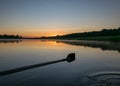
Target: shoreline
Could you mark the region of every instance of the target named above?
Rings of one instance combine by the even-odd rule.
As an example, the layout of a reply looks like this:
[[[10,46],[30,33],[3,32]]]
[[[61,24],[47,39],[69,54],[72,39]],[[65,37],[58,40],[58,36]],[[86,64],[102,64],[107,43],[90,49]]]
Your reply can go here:
[[[80,40],[87,41],[91,41],[104,42],[120,42],[120,35],[116,35],[118,36],[110,36],[96,37],[81,37],[67,38],[21,38],[17,39],[19,38],[13,39],[15,38],[11,39],[13,38],[4,39],[6,38],[0,38],[0,41],[7,41],[11,40],[9,41],[16,40],[67,40],[72,41],[70,40],[82,41]]]

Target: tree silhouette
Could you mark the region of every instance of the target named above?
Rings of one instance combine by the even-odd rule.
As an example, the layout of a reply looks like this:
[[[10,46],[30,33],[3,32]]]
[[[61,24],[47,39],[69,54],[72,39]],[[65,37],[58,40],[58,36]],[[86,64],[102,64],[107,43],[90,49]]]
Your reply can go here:
[[[0,39],[21,39],[22,37],[23,36],[15,35],[9,35],[3,34],[5,35],[0,35]]]
[[[59,39],[72,39],[82,37],[98,37],[109,36],[113,36],[120,35],[120,27],[117,29],[103,29],[100,31],[93,31],[89,32],[77,33],[73,33],[64,35],[60,35],[49,37],[42,37],[45,39],[54,39],[52,38]]]

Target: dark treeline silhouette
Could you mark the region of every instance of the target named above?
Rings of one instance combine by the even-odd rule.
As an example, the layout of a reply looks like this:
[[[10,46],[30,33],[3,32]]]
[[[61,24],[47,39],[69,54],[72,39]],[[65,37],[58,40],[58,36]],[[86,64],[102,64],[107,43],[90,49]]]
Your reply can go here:
[[[0,35],[0,39],[21,39],[22,37],[23,36],[15,35]]]
[[[43,39],[47,38],[51,38],[64,39],[70,39],[68,38],[73,39],[71,38],[75,39],[73,38],[84,37],[98,37],[109,36],[113,36],[120,35],[120,27],[117,29],[104,29],[100,31],[94,31],[88,32],[78,33],[74,33],[70,34],[62,35],[59,36],[59,35],[51,37],[40,37]]]
[[[89,37],[102,36],[111,36],[120,35],[120,28],[116,29],[104,29],[100,31],[96,31],[88,32],[80,33],[76,33],[65,35],[65,37]]]

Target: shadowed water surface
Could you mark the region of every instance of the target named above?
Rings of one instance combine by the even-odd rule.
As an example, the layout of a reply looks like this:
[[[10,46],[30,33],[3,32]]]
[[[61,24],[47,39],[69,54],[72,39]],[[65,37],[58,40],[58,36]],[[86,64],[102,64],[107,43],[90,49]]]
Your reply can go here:
[[[0,85],[3,86],[78,86],[82,84],[81,79],[85,80],[83,76],[88,76],[90,77],[97,74],[99,75],[103,74],[104,76],[107,72],[108,74],[113,73],[119,73],[120,71],[119,64],[120,66],[120,43],[105,42],[87,41],[80,41],[56,40],[58,41],[52,40],[53,41],[47,40],[12,40],[8,41],[3,40],[5,41],[0,41],[0,71],[11,69],[24,66],[41,63],[47,62],[54,61],[66,58],[66,56],[70,53],[76,53],[76,60],[70,63],[66,61],[41,67],[39,67],[32,69],[19,72],[4,76],[0,76]]]

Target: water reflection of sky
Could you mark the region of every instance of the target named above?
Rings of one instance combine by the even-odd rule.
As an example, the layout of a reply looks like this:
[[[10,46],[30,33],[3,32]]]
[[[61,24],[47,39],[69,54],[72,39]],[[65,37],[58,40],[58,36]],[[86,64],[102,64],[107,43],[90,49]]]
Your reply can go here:
[[[108,49],[107,51],[102,50],[101,48],[95,47],[94,48],[89,46],[79,45],[73,46],[73,43],[72,45],[64,42],[40,40],[22,40],[22,42],[16,43],[0,43],[0,70],[10,69],[13,68],[29,65],[33,64],[40,63],[57,60],[65,58],[69,53],[71,53],[75,52],[76,54],[76,59],[75,61],[70,63],[64,62],[59,63],[50,65],[43,67],[33,69],[17,73],[2,77],[0,77],[0,84],[2,84],[4,86],[16,85],[19,86],[31,86],[35,85],[50,86],[50,85],[55,86],[73,86],[73,84],[79,80],[80,76],[83,75],[98,73],[103,72],[118,72],[120,71],[119,67],[120,63],[119,64],[120,59],[120,57],[119,59],[120,54],[118,51],[113,49],[112,51]]]

